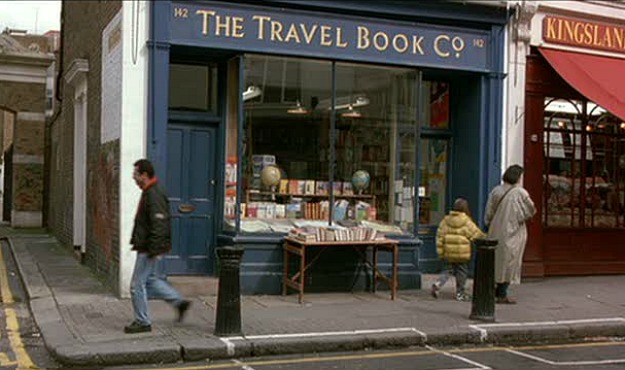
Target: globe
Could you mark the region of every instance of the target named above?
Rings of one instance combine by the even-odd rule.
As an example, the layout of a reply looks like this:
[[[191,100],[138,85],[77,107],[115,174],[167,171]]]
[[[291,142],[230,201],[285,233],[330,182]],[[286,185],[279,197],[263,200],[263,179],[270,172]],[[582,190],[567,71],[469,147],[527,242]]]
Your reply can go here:
[[[358,170],[353,174],[351,182],[353,186],[356,191],[361,192],[369,186],[370,180],[370,176],[368,172],[364,170]]]
[[[278,185],[280,181],[281,177],[281,171],[277,166],[273,165],[268,165],[262,169],[261,174],[261,180],[264,186],[269,187],[273,187]]]

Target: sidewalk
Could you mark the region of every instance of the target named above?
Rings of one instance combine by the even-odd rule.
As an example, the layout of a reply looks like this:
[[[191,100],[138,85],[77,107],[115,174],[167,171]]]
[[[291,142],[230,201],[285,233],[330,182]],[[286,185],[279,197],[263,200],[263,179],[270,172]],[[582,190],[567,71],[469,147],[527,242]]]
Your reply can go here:
[[[551,278],[527,282],[512,289],[512,294],[520,300],[518,305],[496,305],[496,323],[486,324],[469,320],[471,303],[453,301],[453,281],[449,282],[438,301],[432,298],[428,289],[417,291],[399,291],[398,299],[391,302],[387,292],[307,294],[303,305],[297,304],[297,295],[281,296],[246,296],[242,298],[242,318],[244,337],[220,338],[213,336],[216,296],[194,296],[192,306],[183,324],[174,323],[175,313],[171,307],[160,301],[149,302],[154,325],[151,333],[129,335],[123,333],[123,327],[133,320],[131,301],[118,299],[49,234],[27,235],[11,229],[0,228],[0,236],[7,237],[30,301],[31,310],[50,352],[64,365],[87,366],[171,362],[248,356],[357,350],[367,348],[383,348],[425,345],[444,345],[492,343],[519,343],[555,340],[559,341],[597,337],[625,336],[625,276]],[[425,276],[423,287],[429,287],[434,276]]]

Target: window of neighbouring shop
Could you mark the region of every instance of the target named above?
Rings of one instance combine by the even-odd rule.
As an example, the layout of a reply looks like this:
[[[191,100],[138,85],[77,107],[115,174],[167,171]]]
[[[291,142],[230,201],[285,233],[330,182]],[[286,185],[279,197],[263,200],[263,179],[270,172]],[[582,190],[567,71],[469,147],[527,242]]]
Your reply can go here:
[[[364,225],[385,233],[413,232],[415,225],[417,134],[416,126],[419,73],[414,69],[259,55],[245,55],[243,62],[242,130],[240,138],[242,143],[241,158],[237,157],[236,121],[229,118],[226,149],[229,159],[225,175],[237,173],[236,166],[240,165],[240,185],[232,175],[226,182],[240,186],[240,232],[287,232],[294,227],[334,224],[340,226]],[[236,229],[236,191],[226,192],[225,224],[228,229]],[[232,72],[228,83],[231,89],[239,85]],[[229,114],[237,110],[229,105]]]
[[[593,102],[546,97],[545,101],[544,116],[544,144],[545,166],[543,178],[544,195],[543,204],[543,222],[545,226],[552,227],[599,228],[625,228],[625,220],[623,215],[625,196],[625,123]]]

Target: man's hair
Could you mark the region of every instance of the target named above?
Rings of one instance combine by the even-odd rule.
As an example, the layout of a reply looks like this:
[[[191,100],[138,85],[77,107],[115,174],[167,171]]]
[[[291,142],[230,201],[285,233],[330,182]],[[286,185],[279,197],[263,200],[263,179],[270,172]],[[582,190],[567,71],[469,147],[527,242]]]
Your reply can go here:
[[[147,174],[149,178],[153,178],[155,173],[154,168],[152,164],[149,160],[145,159],[140,159],[135,162],[134,165],[136,167],[139,174],[145,173]]]
[[[511,165],[504,173],[502,177],[502,180],[507,183],[513,185],[518,183],[524,171],[523,167],[519,166],[521,165]]]
[[[453,211],[462,212],[470,216],[470,211],[469,207],[468,202],[465,198],[461,197],[457,197],[453,204]]]

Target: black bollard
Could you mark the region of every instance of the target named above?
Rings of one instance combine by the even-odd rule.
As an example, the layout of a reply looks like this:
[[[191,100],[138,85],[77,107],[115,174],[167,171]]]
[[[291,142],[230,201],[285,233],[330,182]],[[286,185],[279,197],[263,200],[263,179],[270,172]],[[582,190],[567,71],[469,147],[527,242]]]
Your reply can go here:
[[[475,239],[475,243],[477,251],[475,272],[474,277],[473,287],[472,308],[470,316],[470,320],[477,320],[491,322],[495,322],[495,280],[494,276],[495,256],[495,251],[498,241],[494,239]]]
[[[240,264],[244,249],[237,247],[228,246],[215,249],[219,259],[220,272],[219,276],[216,321],[214,334],[221,337],[230,336],[242,336],[241,323],[240,290],[240,279],[239,275],[240,269]]]

